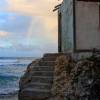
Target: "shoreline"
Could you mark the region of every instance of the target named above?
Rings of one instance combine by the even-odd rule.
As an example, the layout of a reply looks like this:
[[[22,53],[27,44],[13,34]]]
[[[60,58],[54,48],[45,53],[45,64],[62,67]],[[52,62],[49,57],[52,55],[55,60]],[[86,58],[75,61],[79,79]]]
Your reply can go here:
[[[10,96],[4,96],[0,97],[0,100],[18,100],[18,94]]]

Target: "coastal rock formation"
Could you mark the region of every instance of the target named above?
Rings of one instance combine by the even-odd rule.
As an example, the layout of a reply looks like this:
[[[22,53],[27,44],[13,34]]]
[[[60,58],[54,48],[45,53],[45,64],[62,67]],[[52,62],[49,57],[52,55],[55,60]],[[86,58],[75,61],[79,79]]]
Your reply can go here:
[[[26,72],[22,78],[21,77],[20,83],[19,100],[100,100],[100,56],[93,56],[89,58],[77,61],[74,61],[72,57],[68,55],[56,54],[46,54],[48,55],[44,55],[44,57],[40,59],[29,65]]]
[[[64,91],[66,86],[66,82],[69,81],[70,77],[70,72],[73,66],[72,65],[70,56],[61,56],[57,58],[54,72],[54,78],[53,83],[52,94],[55,95],[63,95],[63,91]]]
[[[68,67],[68,64],[69,66],[70,71],[66,71],[67,74],[63,75],[64,78],[61,81],[61,79],[57,82],[58,81],[54,79],[54,84],[56,83],[59,85],[60,83],[60,87],[58,87],[54,85],[54,87],[52,88],[56,88],[56,92],[55,89],[53,92],[53,97],[50,99],[48,100],[59,100],[57,99],[62,100],[100,100],[100,57],[90,57],[90,58],[75,62],[70,62],[72,67],[70,67],[70,66],[67,62],[66,64],[66,60],[68,61],[68,59],[66,59],[65,61],[65,57],[62,57],[64,64],[65,67]],[[62,77],[62,73],[60,76],[60,74],[57,76],[58,75],[53,76],[56,78],[58,77]],[[61,85],[62,81],[64,84]],[[61,66],[62,66],[62,64],[58,65]],[[54,95],[54,93],[55,93],[57,94]],[[60,59],[59,63],[61,61]],[[60,71],[59,69],[58,73]],[[58,95],[57,93],[58,91]],[[55,69],[56,71],[56,68]],[[63,74],[63,71],[62,72]]]
[[[91,58],[87,59],[77,62],[76,66],[72,70],[70,74],[71,78],[72,77],[70,81],[68,81],[70,82],[65,84],[68,84],[66,88],[65,94],[66,96],[66,100],[100,100],[100,57],[89,57]]]

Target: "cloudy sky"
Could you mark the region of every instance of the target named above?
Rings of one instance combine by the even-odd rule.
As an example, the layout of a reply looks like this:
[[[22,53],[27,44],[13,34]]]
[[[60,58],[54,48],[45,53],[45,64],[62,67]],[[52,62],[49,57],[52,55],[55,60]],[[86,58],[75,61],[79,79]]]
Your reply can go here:
[[[62,1],[54,0],[0,0],[0,56],[39,56],[46,52],[56,52],[57,50],[57,13],[52,12],[53,9],[55,5],[59,4]]]

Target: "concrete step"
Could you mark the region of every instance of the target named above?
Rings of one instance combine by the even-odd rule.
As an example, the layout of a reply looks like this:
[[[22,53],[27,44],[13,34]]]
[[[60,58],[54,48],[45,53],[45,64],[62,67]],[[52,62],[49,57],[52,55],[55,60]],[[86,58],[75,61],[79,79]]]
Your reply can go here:
[[[44,57],[40,59],[43,61],[56,61],[57,57],[56,56],[54,57]]]
[[[46,55],[45,53],[43,57],[57,57],[63,55],[67,56],[71,54],[69,53],[46,53]]]
[[[39,64],[41,66],[55,66],[55,61],[40,61]]]
[[[52,84],[48,83],[42,83],[36,82],[32,82],[28,84],[23,88],[25,88],[30,87],[34,89],[46,89],[50,90],[52,88]]]
[[[48,83],[52,84],[53,82],[53,76],[47,76],[49,77],[45,76],[32,76],[32,78],[31,82],[35,82],[44,83]]]
[[[53,71],[34,71],[32,74],[32,76],[53,76]]]
[[[54,67],[52,66],[35,66],[33,69],[33,71],[53,71],[54,69]]]
[[[46,89],[32,89],[31,87],[30,88],[26,88],[23,91],[21,91],[21,93],[20,93],[20,98],[21,98],[22,95],[22,98],[27,98],[27,99],[25,99],[25,100],[42,100],[45,99],[51,96],[51,91],[50,90],[46,90]],[[24,100],[24,99],[22,99],[22,100]],[[21,100],[21,99],[20,99]]]

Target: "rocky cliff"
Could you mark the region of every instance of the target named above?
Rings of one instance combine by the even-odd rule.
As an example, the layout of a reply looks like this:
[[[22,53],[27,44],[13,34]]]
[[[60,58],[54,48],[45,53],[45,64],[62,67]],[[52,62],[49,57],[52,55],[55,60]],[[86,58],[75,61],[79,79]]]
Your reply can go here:
[[[74,61],[74,59],[68,55],[61,55],[57,56],[43,57],[42,62],[42,64],[40,64],[41,60],[41,59],[34,62],[28,66],[27,70],[24,76],[21,78],[20,83],[19,100],[100,100],[100,56],[94,56],[94,55],[88,58],[77,61]],[[38,75],[40,74],[41,77],[41,78],[40,78],[36,78],[35,81],[34,78],[32,76],[33,71],[35,74],[36,68],[41,72]],[[41,83],[36,85],[32,84],[30,86],[30,84],[32,81],[33,79],[36,84],[37,81],[37,79]],[[48,78],[44,79],[43,79],[42,83],[40,79],[45,77],[44,76]],[[27,90],[31,87],[31,91]],[[50,60],[55,61],[51,63]],[[40,66],[38,65],[43,65],[42,66],[38,67],[35,66]],[[45,72],[46,70],[48,74],[47,75]],[[52,74],[48,73],[51,71]],[[43,67],[44,65],[45,69],[44,70]],[[44,82],[48,81],[48,83],[46,83]],[[47,85],[45,87],[44,83],[45,84]],[[47,70],[48,68],[49,70],[49,71]],[[43,73],[43,70],[45,71]],[[43,85],[41,87],[41,84]],[[49,63],[48,61],[49,58]],[[49,88],[46,87],[48,86]],[[35,91],[38,90],[37,92]],[[38,92],[38,96],[37,94]],[[40,98],[37,98],[38,97]]]

